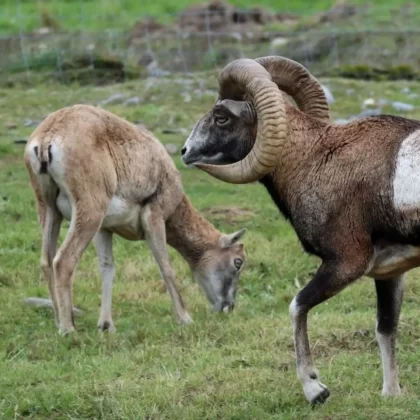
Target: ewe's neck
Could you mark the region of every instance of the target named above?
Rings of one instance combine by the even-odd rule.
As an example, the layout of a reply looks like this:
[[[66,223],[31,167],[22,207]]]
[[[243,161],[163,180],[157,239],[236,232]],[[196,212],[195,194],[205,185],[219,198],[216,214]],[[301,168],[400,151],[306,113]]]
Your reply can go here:
[[[184,195],[183,199],[175,211],[166,223],[167,242],[171,247],[175,248],[192,267],[196,265],[205,251],[216,245],[221,233],[210,223],[193,207],[188,198]]]

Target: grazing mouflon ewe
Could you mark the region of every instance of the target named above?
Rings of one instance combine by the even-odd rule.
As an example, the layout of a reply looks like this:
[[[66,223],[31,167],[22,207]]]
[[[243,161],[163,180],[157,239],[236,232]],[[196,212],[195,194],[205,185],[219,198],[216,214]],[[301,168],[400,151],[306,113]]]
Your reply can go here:
[[[93,239],[98,257],[103,284],[101,309],[98,327],[103,330],[114,330],[111,314],[112,283],[115,273],[112,248],[112,236],[116,234],[128,240],[146,240],[158,265],[172,300],[177,317],[181,323],[189,323],[191,319],[175,286],[175,273],[168,254],[167,244],[175,248],[188,263],[205,296],[217,311],[233,310],[238,283],[245,256],[242,244],[237,243],[246,231],[242,229],[229,235],[222,234],[194,208],[184,193],[179,172],[162,144],[147,130],[139,130],[132,124],[107,111],[91,106],[77,105],[53,112],[35,129],[26,146],[24,157],[36,199],[38,218],[42,231],[41,265],[49,290],[59,332],[63,335],[74,330],[72,298],[72,275],[84,251]],[[70,221],[70,227],[62,246],[57,250],[57,242],[63,217]]]
[[[330,122],[328,105],[320,83],[302,66],[289,59],[274,56],[255,59],[239,59],[227,65],[219,75],[219,97],[212,109],[197,122],[182,150],[184,163],[194,165],[221,180],[232,183],[247,183],[257,181],[263,184],[279,209],[291,223],[305,250],[321,259],[321,265],[309,283],[296,296],[289,307],[293,327],[298,376],[302,384],[305,396],[312,403],[322,403],[330,396],[327,387],[321,383],[312,361],[307,331],[307,316],[310,309],[330,298],[363,275],[374,278],[377,292],[377,315],[376,336],[379,344],[383,368],[383,395],[400,395],[395,353],[397,325],[403,296],[403,274],[420,265],[420,121],[385,115],[360,119],[343,125],[335,125]],[[290,95],[296,102],[296,108],[284,93]]]

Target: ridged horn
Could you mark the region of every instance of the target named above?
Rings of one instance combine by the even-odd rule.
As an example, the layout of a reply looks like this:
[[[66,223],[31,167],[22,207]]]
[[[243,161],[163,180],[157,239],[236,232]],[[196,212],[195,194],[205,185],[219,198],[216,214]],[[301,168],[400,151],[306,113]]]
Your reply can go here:
[[[245,58],[236,60],[228,64],[221,72],[219,76],[219,99],[228,99],[241,100],[245,94],[253,103],[257,114],[258,124],[256,140],[253,147],[248,155],[240,161],[229,165],[214,165],[198,163],[194,166],[207,172],[216,178],[223,181],[236,184],[243,184],[256,181],[272,171],[278,165],[278,158],[285,140],[287,127],[284,102],[282,94],[266,69],[254,60]]]
[[[297,62],[287,58],[279,56],[265,56],[254,60],[264,67],[270,74],[274,83],[283,91],[292,96],[300,110],[309,115],[319,120],[326,122],[330,122],[329,107],[324,91],[316,78],[312,76],[308,70],[304,66]]]

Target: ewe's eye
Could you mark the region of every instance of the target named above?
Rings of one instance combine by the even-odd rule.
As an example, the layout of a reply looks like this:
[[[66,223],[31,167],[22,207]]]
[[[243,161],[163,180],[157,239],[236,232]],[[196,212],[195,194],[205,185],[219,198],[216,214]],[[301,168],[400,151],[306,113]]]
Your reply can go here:
[[[223,125],[227,123],[228,122],[228,118],[227,117],[223,117],[219,116],[221,117],[215,117],[216,123],[219,125]]]
[[[239,270],[241,267],[243,263],[243,260],[239,258],[235,258],[234,261],[234,266]]]

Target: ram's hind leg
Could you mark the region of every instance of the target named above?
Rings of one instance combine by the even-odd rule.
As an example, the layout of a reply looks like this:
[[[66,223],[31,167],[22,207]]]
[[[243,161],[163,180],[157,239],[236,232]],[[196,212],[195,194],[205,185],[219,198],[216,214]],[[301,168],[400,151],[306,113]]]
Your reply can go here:
[[[55,288],[59,314],[59,331],[62,336],[73,331],[75,327],[72,308],[73,308],[72,297],[72,277],[75,269],[83,253],[99,229],[106,211],[90,210],[85,207],[89,203],[83,203],[79,201],[76,208],[72,210],[72,216],[69,230],[64,242],[53,261],[55,280]]]
[[[376,291],[377,295],[377,313],[376,336],[380,348],[383,370],[383,384],[382,395],[400,395],[401,391],[398,378],[398,372],[396,360],[396,340],[399,317],[403,298],[403,276],[397,278],[388,280],[375,280]]]

